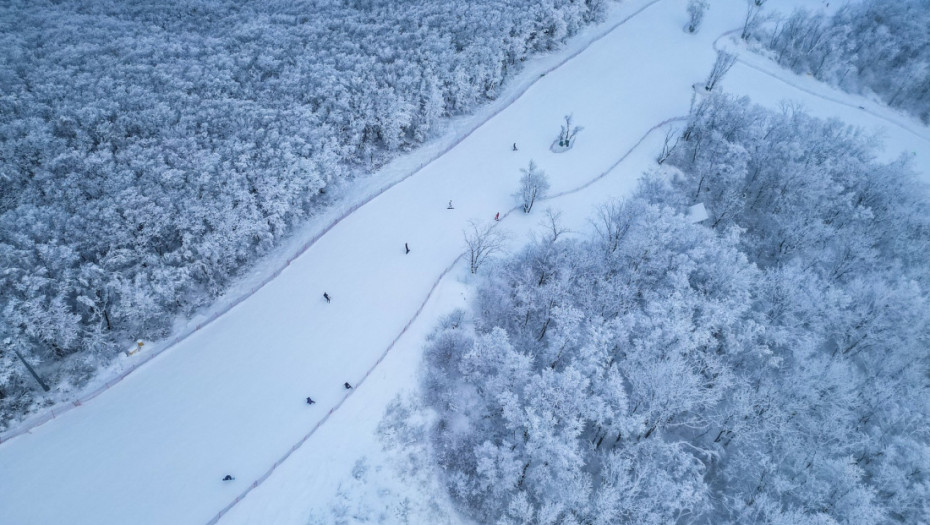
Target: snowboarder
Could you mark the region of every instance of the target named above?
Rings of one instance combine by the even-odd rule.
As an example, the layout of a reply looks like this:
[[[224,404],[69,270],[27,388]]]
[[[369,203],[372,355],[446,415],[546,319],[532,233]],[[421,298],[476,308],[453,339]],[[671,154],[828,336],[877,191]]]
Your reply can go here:
[[[236,479],[232,476],[228,474],[221,480],[226,481],[231,481]]]
[[[344,383],[344,388],[347,390],[352,389],[352,386],[347,382]]]
[[[516,143],[514,143],[512,149],[512,151],[518,151],[518,149]]]
[[[499,221],[499,218],[500,214],[498,211],[497,214],[496,214],[494,219],[495,221]]]
[[[410,249],[408,243],[405,242],[405,254],[409,254],[411,250]]]
[[[315,402],[311,397],[307,397],[306,399],[306,403],[309,405],[311,405],[315,403]]]
[[[327,303],[330,303],[331,299],[328,293],[324,292],[323,296]]]
[[[450,199],[447,209],[454,209],[453,205],[451,200]]]

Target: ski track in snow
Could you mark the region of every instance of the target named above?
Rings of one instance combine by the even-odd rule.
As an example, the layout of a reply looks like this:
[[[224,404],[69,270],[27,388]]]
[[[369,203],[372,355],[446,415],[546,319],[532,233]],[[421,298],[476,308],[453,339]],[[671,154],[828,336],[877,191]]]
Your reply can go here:
[[[302,255],[332,229],[354,213],[360,208],[397,185],[415,175],[457,146],[479,128],[509,106],[547,74],[554,71],[573,59],[590,47],[648,8],[663,0],[652,0],[635,11],[606,29],[602,28],[598,35],[554,65],[548,68],[530,82],[507,97],[507,102],[476,123],[456,140],[431,157],[405,176],[386,185],[355,204],[300,247],[285,263],[245,294],[240,296],[221,309],[216,311],[205,320],[173,337],[166,345],[143,354],[137,362],[97,388],[74,400],[49,409],[46,413],[29,418],[12,430],[0,435],[0,445],[16,437],[29,432],[55,418],[84,404],[119,383],[133,372],[156,357],[187,339],[201,329],[211,324],[263,288],[272,281],[296,259]]]
[[[778,73],[772,72],[746,61],[741,55],[737,54],[737,61],[742,64],[803,92],[834,103],[867,112],[873,116],[896,126],[923,140],[930,142],[928,138],[903,123],[876,112],[803,87],[777,74],[789,71],[776,64]],[[248,487],[233,501],[208,522],[208,525],[214,525],[249,493],[263,483],[274,471],[282,463],[318,430],[355,390],[351,390],[340,402],[279,460],[265,473]],[[583,190],[607,176],[612,172],[655,131],[674,122],[686,122],[689,116],[681,116],[667,119],[653,126],[608,169],[578,187],[560,192],[539,200],[538,202],[551,201]],[[449,265],[435,281],[414,315],[366,373],[357,386],[362,384],[387,355],[401,337],[418,317],[440,283],[453,268],[466,255],[462,253]],[[740,32],[738,28],[722,33],[713,43],[714,51],[720,51],[719,43],[722,39]],[[660,0],[655,0],[640,9],[611,28],[612,31],[645,9]],[[579,54],[589,46],[574,53],[549,71],[556,69]],[[519,204],[501,215],[501,221],[520,208]],[[593,43],[603,37],[591,41]]]
[[[756,65],[746,60],[742,54],[743,49],[725,49],[730,52],[735,51],[737,62],[743,65],[805,93],[830,102],[867,113],[874,117],[897,127],[926,142],[930,142],[930,138],[913,129],[903,122],[873,110],[807,88],[785,77],[794,73],[763,56],[750,52],[753,58],[770,63],[774,71]],[[552,201],[561,197],[582,191],[610,174],[655,131],[675,122],[687,122],[689,116],[681,116],[667,119],[653,126],[609,168],[580,186],[548,196],[538,202]],[[211,520],[207,524],[214,525],[249,493],[260,485],[273,473],[276,468],[311,437],[333,413],[341,407],[343,403],[354,391],[350,391],[326,417],[315,425],[285,456]],[[447,274],[461,261],[466,253],[462,253],[449,265],[435,281],[414,315],[366,374],[360,385],[382,361],[409,327],[418,319],[424,307]],[[715,51],[721,51],[720,40],[741,32],[740,28],[724,32],[715,39],[712,46]],[[817,86],[855,97],[861,97],[861,95],[843,92],[818,80]],[[502,221],[521,208],[518,204],[500,216]],[[612,27],[611,31],[643,10],[656,2],[651,2],[626,19]],[[878,105],[881,110],[894,111],[889,107]],[[569,60],[588,47],[586,47],[565,60]]]
[[[635,17],[662,0],[652,0],[607,28],[592,28],[593,38],[528,82],[515,86],[514,92],[507,95],[496,109],[474,122],[446,147],[442,148],[424,162],[401,177],[362,198],[307,241],[281,265],[255,287],[216,311],[203,322],[180,333],[165,345],[142,356],[135,364],[95,390],[70,403],[27,421],[19,427],[0,438],[0,444],[4,444],[14,437],[27,433],[48,421],[83,404],[119,383],[133,372],[167,350],[190,338],[202,328],[210,325],[274,280],[295,260],[324,237],[327,233],[361,208],[392,188],[416,175],[458,146],[480,128],[519,99],[546,75],[560,68]],[[406,333],[409,327],[418,319],[437,288],[461,260],[465,253],[460,253],[441,272],[435,279],[411,317],[359,380],[354,383],[355,388],[346,391],[322,418],[261,475],[253,481],[207,523],[214,524],[268,478],[282,464],[320,429],[364,383]],[[791,72],[775,65],[775,72],[748,62],[737,54],[739,63],[801,91],[827,101],[867,113],[876,118],[889,123],[929,143],[929,138],[905,124],[882,114],[812,90],[790,80]],[[606,169],[580,185],[554,194],[539,202],[550,201],[584,190],[611,173],[655,131],[676,122],[685,121],[688,117],[672,117],[652,126],[618,159]],[[711,43],[716,51],[721,39],[740,30],[726,31]],[[516,206],[500,215],[503,221],[520,206]],[[769,63],[764,57],[757,57]]]
[[[869,101],[860,95],[853,93],[848,93],[824,82],[811,77],[819,88],[862,99],[863,104],[855,104],[806,87],[790,79],[788,75],[796,75],[793,71],[762,55],[746,50],[751,58],[747,59],[742,46],[729,45],[724,48],[720,47],[720,41],[742,31],[738,29],[734,29],[723,34],[714,40],[713,47],[715,51],[726,51],[735,55],[737,62],[747,67],[798,90],[827,101],[866,113],[876,118],[893,125],[930,144],[930,135],[926,134],[926,128],[920,132],[913,128],[899,117],[907,118],[907,114],[897,113],[889,106]],[[865,106],[864,104],[874,105],[878,107],[878,111]],[[769,67],[756,64],[752,61],[757,61]],[[888,114],[893,112],[894,116]]]
[[[228,512],[248,495],[254,489],[261,485],[276,469],[305,443],[343,404],[365,381],[375,369],[379,365],[409,328],[418,318],[429,300],[441,282],[447,275],[465,256],[464,251],[448,265],[434,282],[414,314],[403,328],[359,381],[339,401],[325,416],[312,427],[310,431],[296,443],[260,477],[254,481],[212,519],[208,521],[206,525],[214,525]],[[655,131],[664,127],[673,122],[687,121],[687,116],[668,118],[653,126],[625,153],[613,164],[609,168],[592,179],[577,187],[537,200],[538,203],[549,201],[584,190],[611,173]],[[518,205],[502,214],[500,220],[505,220],[512,213],[522,208]]]

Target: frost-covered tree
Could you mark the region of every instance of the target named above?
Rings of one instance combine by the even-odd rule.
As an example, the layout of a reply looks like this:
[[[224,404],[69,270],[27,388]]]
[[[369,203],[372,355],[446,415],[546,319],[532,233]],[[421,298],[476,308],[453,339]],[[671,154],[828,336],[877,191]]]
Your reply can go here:
[[[469,262],[470,273],[475,274],[483,263],[501,249],[504,240],[504,236],[497,228],[497,222],[492,222],[481,224],[475,221],[470,221],[468,227],[463,231]]]
[[[669,128],[666,133],[661,151],[656,158],[656,162],[660,165],[664,163],[678,144],[682,137],[681,130],[676,128]]]
[[[582,126],[573,125],[573,119],[572,115],[564,115],[564,124],[561,125],[558,141],[559,147],[566,148],[571,147],[574,143],[574,141],[578,133],[583,130]]]
[[[838,122],[816,120],[791,107],[772,113],[739,100],[712,94],[693,112],[686,137],[658,173],[646,175],[635,198],[600,206],[589,238],[543,234],[514,256],[492,266],[480,283],[469,315],[459,311],[431,335],[424,356],[423,401],[435,418],[425,438],[450,496],[475,521],[563,523],[674,522],[854,523],[919,522],[927,512],[930,406],[927,401],[930,331],[930,270],[924,257],[930,237],[930,203],[905,162],[876,163],[873,140]],[[678,213],[697,198],[705,202],[712,219],[707,226],[693,225]]]
[[[844,6],[831,17],[798,9],[770,30],[759,32],[758,41],[773,51],[778,62],[798,73],[806,73],[854,93],[875,93],[887,104],[911,113],[925,123],[930,122],[930,37],[926,28],[930,22],[930,0],[908,0],[896,2],[870,0]]]
[[[529,213],[537,199],[544,198],[550,186],[545,173],[538,168],[535,163],[531,160],[527,168],[520,170],[523,174],[519,182],[519,190],[516,195],[522,207],[523,213]]]
[[[441,118],[464,113],[495,97],[530,55],[555,48],[586,25],[604,19],[606,1],[540,3],[532,0],[483,0],[465,3],[442,0],[410,0],[400,9],[394,0],[322,2],[308,0],[255,2],[178,0],[170,5],[69,0],[43,3],[14,0],[0,7],[0,312],[0,332],[22,343],[24,355],[53,386],[79,385],[133,340],[165,337],[177,316],[185,316],[217,297],[244,267],[276,245],[296,225],[325,207],[344,183],[429,139]],[[0,427],[45,399],[15,374],[0,374]]]
[[[740,38],[744,40],[748,40],[765,20],[765,17],[762,13],[762,8],[765,3],[765,0],[746,0],[746,13],[744,17],[744,22]]]

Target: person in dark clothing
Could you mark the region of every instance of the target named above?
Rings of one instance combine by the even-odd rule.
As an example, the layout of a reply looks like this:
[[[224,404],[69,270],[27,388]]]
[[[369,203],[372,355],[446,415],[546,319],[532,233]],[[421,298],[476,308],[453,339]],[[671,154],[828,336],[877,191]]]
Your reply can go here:
[[[344,388],[348,390],[348,389],[352,389],[352,386],[347,382],[344,383]]]
[[[306,399],[306,403],[309,405],[311,405],[315,403],[315,402],[311,397],[307,397]]]
[[[405,254],[409,254],[411,250],[410,249],[408,243],[405,243]]]
[[[516,143],[514,143],[513,146],[512,150],[514,151],[518,151],[518,149]]]
[[[451,200],[450,199],[447,209],[454,209],[453,205]]]
[[[231,481],[235,479],[235,478],[228,474],[221,480],[226,481]]]
[[[323,296],[327,303],[330,303],[331,299],[328,293],[324,292]]]

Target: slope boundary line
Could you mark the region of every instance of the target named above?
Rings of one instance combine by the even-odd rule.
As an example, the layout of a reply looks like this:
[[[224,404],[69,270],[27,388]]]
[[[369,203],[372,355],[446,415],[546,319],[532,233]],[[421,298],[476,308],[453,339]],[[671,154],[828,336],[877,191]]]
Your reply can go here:
[[[347,392],[313,427],[271,466],[268,470],[246,487],[238,496],[208,521],[206,525],[215,525],[227,513],[248,495],[251,491],[259,486],[273,474],[277,467],[281,465],[309,439],[343,404],[367,379],[394,347],[399,340],[419,317],[422,311],[443,279],[464,257],[466,252],[462,252],[439,274],[416,311],[375,362],[369,368],[359,381],[355,382],[355,387]],[[672,117],[655,125],[645,132],[641,138],[616,161],[604,171],[588,181],[577,187],[539,200],[539,202],[551,201],[560,197],[578,192],[590,186],[610,174],[655,131],[673,122],[686,121],[689,117]],[[512,213],[522,208],[518,205],[505,212],[501,217],[501,221],[505,219]]]
[[[397,185],[415,175],[460,144],[482,126],[508,107],[546,75],[561,67],[596,43],[612,33],[616,29],[661,0],[652,0],[627,16],[605,29],[585,44],[545,70],[526,84],[505,98],[501,106],[473,125],[458,138],[413,169],[406,175],[383,186],[354,204],[306,242],[281,266],[247,292],[233,300],[193,327],[185,328],[165,345],[142,356],[139,361],[93,390],[73,400],[49,409],[43,414],[28,418],[14,429],[0,435],[0,445],[14,438],[30,432],[34,429],[86,403],[119,383],[133,372],[210,324],[250,297],[277,277],[298,257],[302,255],[324,235],[360,208]]]
[[[856,105],[812,90],[793,82],[779,73],[786,72],[795,73],[768,58],[756,53],[749,52],[762,60],[766,60],[776,68],[777,72],[770,71],[764,68],[749,62],[741,56],[743,50],[736,50],[736,60],[743,65],[751,69],[781,82],[805,93],[830,102],[861,111],[895,126],[930,144],[930,137],[912,128],[907,124],[896,119],[879,113],[863,106]],[[718,44],[721,39],[736,33],[740,29],[736,29],[724,33],[714,40],[713,45],[714,50],[719,52],[721,49]],[[827,88],[852,96],[862,96],[857,94],[844,91],[818,79],[817,82]],[[892,111],[898,111],[882,102],[879,106]]]

